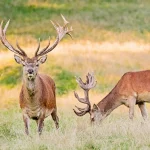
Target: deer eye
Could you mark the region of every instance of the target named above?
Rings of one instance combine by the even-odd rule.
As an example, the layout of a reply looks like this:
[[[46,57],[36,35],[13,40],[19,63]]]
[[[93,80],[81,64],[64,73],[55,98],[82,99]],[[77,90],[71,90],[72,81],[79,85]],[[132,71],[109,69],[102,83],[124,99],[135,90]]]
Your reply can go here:
[[[38,65],[40,64],[36,64],[36,67],[40,66]]]

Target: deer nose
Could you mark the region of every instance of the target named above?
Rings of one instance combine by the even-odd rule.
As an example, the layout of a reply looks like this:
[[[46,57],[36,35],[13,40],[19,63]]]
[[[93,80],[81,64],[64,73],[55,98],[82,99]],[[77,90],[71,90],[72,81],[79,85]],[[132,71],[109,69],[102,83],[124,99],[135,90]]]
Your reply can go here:
[[[28,69],[28,73],[31,74],[33,73],[33,69]]]

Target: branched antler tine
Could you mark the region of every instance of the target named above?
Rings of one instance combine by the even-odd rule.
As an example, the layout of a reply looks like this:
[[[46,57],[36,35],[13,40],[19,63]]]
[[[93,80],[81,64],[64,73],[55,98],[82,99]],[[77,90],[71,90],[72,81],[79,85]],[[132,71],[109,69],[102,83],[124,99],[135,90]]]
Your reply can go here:
[[[67,28],[67,33],[65,34],[68,34],[73,40],[73,38],[70,32],[74,31],[73,30],[72,26],[71,26],[69,31]]]
[[[10,20],[8,20],[3,30],[4,34],[5,35],[10,22]]]
[[[79,82],[78,83],[82,85],[86,85],[85,84],[79,76],[78,80]]]
[[[86,111],[87,109],[87,107],[83,108],[78,108],[80,107],[74,106],[80,111]]]
[[[16,40],[16,44],[17,48],[21,51],[24,56],[28,56],[27,55],[24,51],[19,45],[17,38]]]
[[[93,77],[89,72],[88,75],[89,83],[92,83],[93,81]]]
[[[76,92],[74,90],[74,95],[78,100],[80,102],[86,104],[88,104],[84,98],[80,98]]]
[[[81,78],[80,77],[76,77],[76,81],[77,81],[79,85],[82,84],[83,84],[83,82]]]
[[[52,24],[58,33],[57,29],[58,31],[58,28],[55,23],[51,20],[50,20]]]
[[[94,81],[91,75],[88,76],[89,83],[88,84],[88,85],[90,89]]]
[[[64,29],[68,23],[69,23],[61,13],[61,16],[64,22]]]
[[[82,116],[86,114],[87,112],[82,111],[78,112],[74,109],[73,109],[75,114],[78,116]]]
[[[74,95],[78,100],[79,98],[78,94],[74,91]]]
[[[86,89],[86,85],[79,76],[77,79],[76,77],[76,80],[81,88],[84,89]]]
[[[10,21],[10,19],[6,24],[4,28],[5,29],[2,29],[3,21],[1,22],[0,29],[0,37],[1,41],[5,47],[6,47],[13,52],[20,55],[24,57],[25,56],[25,52],[24,52],[20,50],[20,51],[14,48],[7,40],[5,36],[6,36],[6,32]]]
[[[47,49],[50,45],[50,36],[48,42],[48,43],[46,47],[42,50],[41,50],[39,55],[37,51],[37,55],[36,53],[35,56],[40,56],[44,55],[45,50],[47,50]]]
[[[45,49],[40,52],[39,53],[37,56],[38,57],[46,54],[53,50],[65,35],[67,34],[72,37],[70,33],[72,31],[72,27],[69,31],[68,28],[66,26],[67,22],[68,23],[70,22],[66,21],[67,20],[63,17],[65,16],[62,16],[63,20],[64,20],[65,24],[64,26],[61,26],[57,23],[53,23],[55,22],[51,21],[52,25],[53,25],[57,32],[57,36],[55,41],[53,45],[51,47],[47,47],[47,49]]]
[[[60,27],[61,27],[59,23],[56,22],[57,26]]]
[[[93,89],[96,85],[97,83],[97,80],[96,82],[93,74],[92,76],[92,84],[91,85]]]
[[[67,34],[73,39],[72,35],[71,34],[70,32],[69,34],[70,30]]]
[[[94,88],[96,86],[97,82],[96,80],[95,83],[94,83],[92,88]]]
[[[40,48],[40,37],[38,41],[38,46],[36,52],[35,51],[35,55],[36,57],[38,53]]]
[[[89,76],[87,74],[86,79],[86,84],[89,84]]]
[[[87,77],[88,89],[90,89],[94,87],[95,87],[97,82],[95,80],[94,75],[93,75],[89,73],[88,73]]]

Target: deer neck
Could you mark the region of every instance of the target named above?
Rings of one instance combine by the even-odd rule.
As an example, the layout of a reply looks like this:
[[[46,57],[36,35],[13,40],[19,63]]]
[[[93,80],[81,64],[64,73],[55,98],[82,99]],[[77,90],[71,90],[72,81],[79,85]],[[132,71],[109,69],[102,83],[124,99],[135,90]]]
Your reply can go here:
[[[38,87],[39,76],[37,75],[35,79],[33,80],[28,80],[27,78],[23,78],[23,83],[25,88],[28,93],[29,96],[34,96],[37,90],[38,90],[37,86]]]
[[[101,115],[102,113],[103,118],[107,117],[111,112],[119,106],[121,105],[121,99],[119,94],[116,94],[118,93],[114,90],[112,91],[104,98],[96,105],[100,108]]]

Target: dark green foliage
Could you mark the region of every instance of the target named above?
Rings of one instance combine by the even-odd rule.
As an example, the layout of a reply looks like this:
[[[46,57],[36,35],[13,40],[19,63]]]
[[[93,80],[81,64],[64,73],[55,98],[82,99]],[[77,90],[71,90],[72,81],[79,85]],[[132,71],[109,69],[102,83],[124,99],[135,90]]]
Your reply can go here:
[[[21,81],[21,73],[22,71],[21,66],[13,67],[15,66],[11,67],[13,66],[8,66],[6,67],[1,70],[0,71],[0,85],[4,85],[11,88],[15,86],[15,85]]]
[[[77,84],[75,80],[74,74],[66,70],[62,69],[61,68],[60,72],[55,75],[56,76],[55,79],[56,79],[55,82],[56,80],[57,93],[60,95],[68,93],[70,90],[75,90],[77,86]]]

